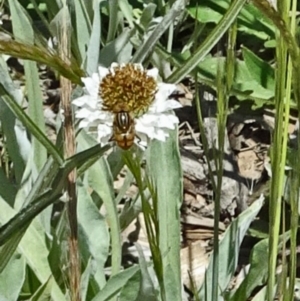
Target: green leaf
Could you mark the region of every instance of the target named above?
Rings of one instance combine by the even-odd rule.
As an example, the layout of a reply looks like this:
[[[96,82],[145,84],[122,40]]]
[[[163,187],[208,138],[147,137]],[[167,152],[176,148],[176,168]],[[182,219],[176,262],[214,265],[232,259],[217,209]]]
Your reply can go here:
[[[112,1],[108,1],[109,13],[109,22],[107,38],[107,42],[109,42],[113,40],[117,31],[117,28],[119,24],[118,15],[118,1],[120,0],[110,0]]]
[[[173,83],[179,82],[181,80],[196,68],[196,67],[212,49],[225,33],[231,25],[236,19],[240,11],[243,7],[246,1],[247,0],[236,0],[231,3],[230,8],[226,12],[220,21],[217,25],[211,32],[209,35],[198,48],[195,52],[193,56],[191,56],[188,60],[183,63],[183,65],[170,75],[167,80],[168,82]]]
[[[39,287],[39,288],[34,294],[30,300],[31,301],[51,301],[51,293],[53,282],[53,278],[50,277],[46,282]]]
[[[116,206],[114,198],[114,193],[112,176],[108,165],[106,160],[103,158],[97,161],[94,165],[90,167],[87,173],[87,180],[89,185],[101,198],[104,204],[106,209],[108,222],[110,226],[111,236],[112,260],[112,275],[118,272],[120,268],[121,262],[121,248],[120,228],[118,215]],[[94,145],[95,141],[89,136],[84,132],[82,132],[78,139],[80,147],[84,149]]]
[[[130,38],[131,38],[134,32],[134,30],[130,30],[126,28],[125,28],[121,34],[114,40],[106,45],[105,45],[101,51],[99,64],[108,67],[114,62],[126,63],[129,62],[129,61],[132,56],[132,51],[133,47],[130,42]]]
[[[250,268],[245,278],[229,300],[232,301],[247,300],[253,293],[254,289],[262,286],[267,283],[269,264],[269,237],[263,240],[262,240],[255,245],[251,251],[250,258]],[[279,249],[280,247],[280,251],[290,238],[290,230],[281,235],[280,238]]]
[[[141,196],[137,196],[132,202],[126,202],[121,213],[119,217],[120,221],[120,226],[122,231],[126,229],[134,219],[138,217],[139,214],[142,210]],[[149,193],[147,194],[145,193],[147,201],[148,200],[150,199]]]
[[[246,4],[238,16],[238,30],[259,38],[265,40],[274,35],[274,28],[268,20],[262,13],[262,12],[250,3]],[[225,0],[226,1],[218,0],[204,0],[199,3],[198,1],[194,0],[189,3],[187,10],[192,17],[203,23],[218,23],[229,7],[231,1]]]
[[[81,62],[85,62],[86,58],[86,49],[89,44],[91,31],[91,21],[87,12],[85,5],[85,1],[77,0],[75,0],[74,3],[75,10],[76,30],[76,42],[80,53],[81,61]]]
[[[128,21],[130,28],[133,28],[134,26],[133,10],[132,6],[128,3],[128,0],[119,0],[119,7],[124,16],[124,18]]]
[[[56,15],[59,9],[60,1],[46,0],[42,1],[45,3],[47,8],[47,12],[49,15],[49,17],[52,17]]]
[[[231,93],[241,100],[253,99],[254,103],[253,107],[257,108],[268,103],[271,103],[271,100],[274,96],[274,89],[266,89],[257,83],[257,82],[253,77],[247,67],[245,61],[236,60],[235,65],[235,76]],[[198,79],[206,81],[209,80],[216,81],[218,67],[220,72],[223,72],[225,67],[225,58],[223,57],[218,58],[212,57],[206,57],[198,66]]]
[[[23,110],[17,103],[7,92],[3,87],[0,87],[0,94],[2,95],[2,99],[9,108],[14,114],[23,124],[37,140],[41,143],[54,158],[58,163],[62,163],[62,157],[59,151],[40,129]],[[0,72],[1,74],[1,70],[0,68]]]
[[[138,295],[135,299],[135,301],[143,300],[152,301],[156,301],[158,300],[157,295],[154,284],[151,278],[148,270],[148,266],[145,259],[142,248],[137,244],[136,243],[136,247],[139,255],[139,262],[141,270],[141,275],[140,286],[139,290]],[[172,282],[175,284],[176,286],[176,282]]]
[[[251,252],[250,265],[250,269],[246,277],[232,297],[231,296],[230,301],[234,301],[245,300],[250,296],[254,289],[266,283],[268,271],[268,248],[269,240],[265,239],[255,245]]]
[[[25,61],[24,65],[26,80],[26,85],[28,96],[29,105],[28,108],[29,115],[32,120],[39,129],[45,134],[45,122],[44,117],[43,98],[40,86],[40,82],[37,68],[37,64],[35,62]],[[33,138],[32,141],[32,156],[34,164],[38,171],[40,171],[46,161],[47,157],[47,153],[46,149],[40,141],[39,143],[39,139]]]
[[[236,59],[235,74],[235,80],[230,94],[236,96],[240,100],[249,100],[254,103],[253,107],[260,107],[266,104],[271,104],[275,102],[273,100],[274,96],[274,91],[269,90],[265,89],[259,85],[257,83],[251,76],[244,62]],[[221,67],[220,72],[225,65],[225,59],[222,57],[213,57],[207,56],[198,64],[196,68],[197,73],[197,77],[200,82],[213,88],[217,90],[216,83],[216,76],[217,66]],[[156,49],[157,54],[166,60],[169,61],[178,68],[182,68],[181,67],[187,59],[185,55],[174,53],[171,55],[165,51],[162,47],[157,46]]]
[[[148,27],[155,17],[155,12],[157,8],[157,5],[153,3],[148,3],[146,7],[144,9],[140,18],[140,24],[145,28],[143,29],[148,29]]]
[[[166,296],[167,300],[181,300],[181,283],[180,260],[180,210],[182,199],[182,174],[179,151],[178,149],[177,130],[169,131],[169,138],[164,142],[153,140],[150,145],[148,157],[148,163],[149,174],[156,190],[157,196],[157,218],[159,222],[159,247],[163,262],[163,270],[165,271],[168,266],[172,266],[174,277],[174,290],[167,290],[171,286],[166,286]],[[164,281],[167,281],[167,274],[164,274]]]
[[[40,84],[38,72],[36,63],[28,61],[24,61],[24,67],[26,79],[26,85],[29,105],[28,107],[29,115],[32,120],[39,129],[43,132],[45,132],[45,124],[43,112],[43,100],[42,93],[40,88]],[[14,0],[9,0],[10,10],[12,18],[13,32],[15,37],[20,40],[30,43],[34,43],[34,33],[32,27],[28,18],[23,8],[18,1]],[[37,140],[33,139],[32,143],[33,151],[32,155],[34,159],[34,162],[38,171],[42,168],[46,160],[46,151],[43,145]]]
[[[252,301],[263,301],[267,300],[267,288],[265,285],[252,299]]]
[[[91,298],[92,297],[88,296],[89,283],[93,270],[92,258],[90,258],[87,263],[84,271],[81,275],[80,292],[80,293],[82,300],[90,300]],[[99,291],[99,287],[97,287],[97,292]],[[96,293],[93,292],[93,297]]]
[[[0,196],[11,206],[13,206],[15,197],[17,192],[16,189],[15,185],[14,185],[9,181],[4,172],[2,167],[0,167]],[[1,100],[0,102],[1,103]],[[1,104],[0,105],[1,107]]]
[[[106,285],[105,286],[92,300],[93,301],[106,301],[110,300],[120,292],[120,291],[132,277],[134,277],[140,270],[138,266],[134,266],[132,267],[127,269],[113,276],[108,280]]]
[[[30,144],[26,135],[24,138],[22,127],[22,125],[17,121],[15,116],[6,103],[3,97],[6,93],[6,92],[13,96],[16,102],[21,103],[23,96],[20,90],[15,89],[13,81],[10,78],[6,63],[4,62],[3,58],[0,58],[0,82],[3,87],[6,91],[0,91],[1,98],[0,99],[0,113],[1,127],[6,140],[5,146],[13,163],[13,169],[16,179],[17,184],[21,183],[22,176],[25,168],[25,163],[29,157],[28,150],[28,144],[30,150]]]
[[[82,257],[85,260],[86,264],[91,256],[95,272],[94,277],[98,284],[99,288],[104,286],[105,280],[104,266],[109,253],[110,239],[106,222],[103,216],[100,214],[98,209],[87,192],[87,187],[84,187],[78,183],[78,208],[77,206],[79,229],[78,227],[79,235],[79,240]]]
[[[122,289],[119,296],[119,301],[131,301],[136,300],[139,291],[141,279],[141,273],[139,270],[139,272],[129,279]],[[148,299],[143,299],[146,300]]]
[[[99,57],[100,47],[99,47],[101,40],[101,19],[99,3],[98,1],[93,1],[93,11],[94,11],[92,27],[91,35],[88,46],[86,61],[86,70],[89,75],[91,75],[96,72],[98,71],[98,67]]]
[[[25,234],[20,242],[18,246],[18,250],[24,257],[27,263],[33,271],[38,279],[42,283],[46,282],[52,274],[50,268],[47,258],[49,253],[45,243],[44,234],[41,230],[41,228],[36,221],[29,226]],[[0,221],[2,224],[4,223],[15,214],[15,210],[10,207],[0,198]],[[55,282],[52,289],[51,295],[53,300],[57,301],[61,301],[65,300],[63,293]]]
[[[14,301],[18,300],[19,294],[23,285],[25,277],[25,261],[23,257],[19,254],[14,254],[11,258],[5,269],[0,274],[0,301]]]
[[[17,249],[18,245],[22,238],[24,234],[24,230],[22,231],[23,230],[16,232],[9,240],[5,245],[0,247],[0,274],[2,273],[9,261],[14,254],[16,249]]]
[[[147,39],[145,39],[143,43],[137,50],[132,58],[131,62],[134,63],[142,63],[144,60],[154,48],[154,47],[160,38],[163,34],[169,27],[170,25],[180,13],[184,11],[185,7],[185,1],[181,0],[176,0],[168,12],[163,18],[159,24],[158,24],[150,35]]]
[[[254,54],[253,52],[248,49],[244,47],[243,50],[243,56],[250,75],[259,85],[271,91],[275,91],[275,73],[273,68],[267,63]]]
[[[0,272],[16,248],[25,232],[29,224],[28,221],[28,217],[31,218],[28,215],[24,218],[22,211],[12,217],[12,219],[0,228],[0,245],[6,244],[1,249],[1,254],[4,256],[0,256],[1,260],[0,268]],[[47,162],[33,186],[31,183],[23,183],[22,187],[18,192],[15,203],[15,208],[20,208],[26,204],[31,204],[28,206],[32,206],[31,202],[33,201],[37,194],[45,189],[45,185],[49,185],[52,181],[51,174],[55,169],[56,164],[53,161],[51,157],[50,157]],[[27,191],[25,191],[27,185]],[[28,192],[29,189],[31,189],[29,193]],[[29,211],[29,215],[31,214]]]
[[[22,209],[19,213],[15,214],[7,223],[0,228],[0,246],[4,244],[7,239],[12,236],[15,232],[25,228],[30,224],[31,220],[47,207],[59,199],[65,186],[66,177],[75,167],[79,167],[78,176],[98,160],[109,147],[108,145],[101,148],[97,144],[96,146],[77,154],[66,160],[64,168],[57,169],[56,163],[52,164],[50,160],[50,175],[46,174],[45,178],[41,177],[44,180],[37,179],[36,189],[33,189],[28,196],[28,201],[24,201],[28,205]],[[43,186],[48,179],[48,187]],[[45,188],[42,192],[38,188]]]
[[[211,294],[213,285],[217,285],[219,290],[219,300],[223,300],[222,294],[226,290],[231,278],[234,274],[237,265],[239,253],[239,249],[243,239],[251,223],[258,213],[262,207],[264,198],[262,196],[254,202],[249,208],[239,215],[237,219],[233,221],[226,231],[224,236],[222,240],[219,244],[219,283],[212,283],[213,271],[213,263],[211,259],[206,273],[206,277],[205,282],[202,286],[199,292],[198,296],[200,300],[213,301],[218,301],[216,300],[212,300],[212,295]],[[210,257],[213,258],[213,255]]]

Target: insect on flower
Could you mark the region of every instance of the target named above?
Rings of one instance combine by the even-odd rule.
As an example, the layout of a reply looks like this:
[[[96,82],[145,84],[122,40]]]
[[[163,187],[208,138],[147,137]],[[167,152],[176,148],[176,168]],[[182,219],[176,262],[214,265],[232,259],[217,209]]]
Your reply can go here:
[[[117,145],[121,148],[126,150],[130,148],[134,143],[134,140],[136,136],[135,127],[135,122],[128,112],[124,111],[120,111],[114,115],[113,126],[113,133],[110,139],[110,141],[115,141]]]
[[[77,108],[74,116],[80,120],[79,127],[84,128],[93,134],[96,129],[97,139],[102,146],[110,142],[114,142],[121,148],[126,150],[130,149],[133,144],[140,141],[139,146],[147,146],[150,141],[154,139],[164,141],[169,137],[168,130],[173,130],[180,120],[173,114],[172,110],[181,107],[179,103],[173,99],[169,99],[169,95],[176,89],[176,85],[163,83],[158,81],[158,70],[155,68],[148,70],[144,69],[142,65],[138,64],[119,64],[113,63],[109,68],[99,67],[98,72],[93,74],[89,77],[81,78],[84,85],[84,95],[72,101]]]

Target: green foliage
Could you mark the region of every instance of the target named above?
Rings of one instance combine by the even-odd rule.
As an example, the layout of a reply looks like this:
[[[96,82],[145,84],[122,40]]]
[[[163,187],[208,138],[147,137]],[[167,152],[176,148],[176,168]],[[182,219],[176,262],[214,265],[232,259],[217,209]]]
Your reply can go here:
[[[264,14],[251,3],[247,3],[241,11],[237,18],[238,30],[241,32],[251,36],[251,38],[256,37],[260,39],[265,40],[269,39],[270,37],[274,37],[274,27],[270,21],[264,16]],[[199,3],[195,0],[189,2],[190,3],[187,8],[188,11],[192,17],[203,23],[213,23],[217,24],[228,9],[231,1],[225,0],[206,0]]]
[[[238,257],[238,250],[247,231],[251,223],[258,213],[261,208],[263,204],[263,197],[260,197],[230,225],[226,231],[224,236],[219,246],[219,254],[221,254],[219,261],[219,281],[217,285],[218,289],[218,301],[221,297],[224,294],[235,271],[237,265]],[[205,283],[202,287],[199,292],[199,296],[200,300],[206,298],[206,300],[213,300],[211,293],[212,290],[215,285],[212,280],[213,274],[213,266],[211,261],[206,274]]]
[[[68,282],[69,262],[67,255],[68,228],[66,212],[55,207],[61,205],[69,173],[76,168],[77,178],[79,246],[82,276],[80,286],[82,300],[102,301],[107,300],[182,300],[182,289],[180,267],[180,212],[183,190],[177,130],[170,131],[170,136],[166,143],[153,141],[145,153],[146,168],[142,168],[142,156],[140,150],[125,152],[115,148],[106,156],[109,147],[101,147],[83,131],[77,133],[78,152],[71,158],[63,158],[60,140],[55,146],[46,136],[43,114],[42,95],[37,64],[45,64],[77,86],[73,97],[83,94],[81,77],[96,72],[99,65],[107,67],[113,62],[123,63],[138,62],[158,68],[161,78],[174,83],[193,75],[199,82],[215,89],[218,93],[221,130],[225,127],[229,97],[235,97],[239,107],[251,103],[254,108],[270,105],[275,108],[278,120],[273,134],[270,228],[271,239],[261,240],[252,250],[250,270],[239,288],[231,294],[225,294],[236,269],[240,245],[262,204],[262,197],[230,224],[219,245],[215,241],[215,252],[223,256],[210,256],[219,263],[214,271],[212,260],[208,266],[205,285],[195,288],[199,300],[213,300],[213,285],[220,301],[224,296],[229,300],[245,300],[260,286],[264,286],[252,300],[271,300],[276,286],[275,267],[278,245],[281,199],[288,198],[291,205],[291,245],[296,249],[298,214],[299,169],[298,150],[291,157],[292,172],[287,175],[291,193],[283,194],[283,188],[287,147],[287,123],[290,106],[300,107],[299,78],[299,47],[293,34],[295,30],[296,0],[292,1],[292,18],[288,18],[288,1],[280,2],[278,11],[273,9],[267,1],[225,0],[177,1],[132,1],[128,0],[94,1],[73,0],[61,9],[63,1],[24,1],[6,0],[5,4],[11,15],[14,40],[0,39],[0,53],[24,59],[26,94],[15,85],[3,55],[0,59],[0,118],[1,136],[8,159],[0,169],[0,299],[11,301],[25,299],[34,301],[51,300],[68,300],[71,286]],[[122,270],[122,258],[121,231],[133,221],[141,211],[144,215],[152,259],[148,262],[138,244],[139,264]],[[66,20],[68,24],[72,58],[67,62],[60,59],[55,44],[51,50],[47,45],[49,36],[60,41],[60,28]],[[215,48],[229,29],[241,48],[240,52],[217,55]],[[127,202],[120,212],[118,206],[134,178],[139,190],[131,202]],[[129,169],[124,185],[116,196],[113,184],[125,162]],[[288,295],[291,301],[296,275],[292,273]],[[291,270],[296,266],[296,250],[292,251]],[[23,111],[24,97],[28,99],[28,111]],[[220,130],[218,141],[224,141],[224,131]],[[37,31],[38,24],[43,24],[44,30]],[[106,216],[99,212],[103,204]],[[268,47],[274,47],[277,53],[270,52]],[[269,282],[267,291],[265,286],[267,277]],[[212,283],[217,274],[218,283]]]
[[[15,253],[11,258],[9,262],[4,269],[0,275],[0,298],[4,301],[17,300],[21,290],[25,277],[25,261],[23,257],[19,254]]]

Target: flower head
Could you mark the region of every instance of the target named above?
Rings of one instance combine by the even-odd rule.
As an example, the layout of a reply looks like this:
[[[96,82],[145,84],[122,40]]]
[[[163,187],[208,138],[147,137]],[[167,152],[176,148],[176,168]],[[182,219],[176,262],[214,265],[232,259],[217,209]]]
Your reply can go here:
[[[140,64],[123,64],[121,65],[113,63],[109,69],[101,67],[99,67],[98,73],[94,73],[91,77],[82,78],[85,88],[86,94],[79,98],[73,100],[73,104],[78,108],[75,114],[76,118],[81,120],[79,126],[81,128],[86,128],[91,131],[96,129],[98,141],[102,144],[115,140],[121,148],[129,148],[135,137],[145,143],[147,139],[154,139],[165,141],[168,136],[166,129],[174,129],[179,119],[172,113],[172,109],[182,107],[177,101],[167,98],[175,89],[175,85],[162,83],[157,83],[158,69],[144,70]]]

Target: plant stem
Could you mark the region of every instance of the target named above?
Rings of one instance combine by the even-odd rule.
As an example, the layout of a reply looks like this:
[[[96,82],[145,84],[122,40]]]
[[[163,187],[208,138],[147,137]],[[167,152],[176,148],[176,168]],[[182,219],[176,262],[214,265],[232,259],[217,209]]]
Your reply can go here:
[[[69,252],[70,268],[69,272],[70,290],[70,297],[72,301],[81,301],[80,290],[80,264],[78,248],[78,232],[77,209],[76,178],[77,174],[74,168],[69,174],[67,178],[67,191],[68,199],[67,209],[70,229],[69,246]],[[64,113],[65,120],[64,121],[64,152],[65,158],[69,158],[75,154],[75,132],[70,101],[71,97],[71,82],[67,79],[61,76],[60,80],[61,86],[61,96],[62,106]],[[70,55],[70,44],[69,21],[68,9],[65,2],[63,10],[64,16],[61,28],[61,32],[60,55],[64,61],[69,61]]]

